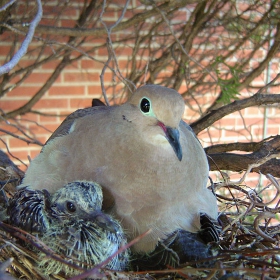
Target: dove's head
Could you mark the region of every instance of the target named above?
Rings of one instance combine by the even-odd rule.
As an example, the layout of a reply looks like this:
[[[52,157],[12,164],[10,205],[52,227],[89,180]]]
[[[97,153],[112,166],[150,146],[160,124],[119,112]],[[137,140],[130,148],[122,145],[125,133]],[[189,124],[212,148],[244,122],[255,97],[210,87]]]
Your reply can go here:
[[[182,116],[184,112],[185,106],[183,99],[180,94],[176,91],[162,86],[156,85],[146,85],[141,87],[133,94],[128,103],[138,108],[142,115],[142,121],[143,125],[150,126],[155,125],[160,128],[159,133],[167,139],[169,143],[172,147],[177,157],[181,162],[182,156],[182,150],[179,139],[180,137],[179,130],[179,126]]]

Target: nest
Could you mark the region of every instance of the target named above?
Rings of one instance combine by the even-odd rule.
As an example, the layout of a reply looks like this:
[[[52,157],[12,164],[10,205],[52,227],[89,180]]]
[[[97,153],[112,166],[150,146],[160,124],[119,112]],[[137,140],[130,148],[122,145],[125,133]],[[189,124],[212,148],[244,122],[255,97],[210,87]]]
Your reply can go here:
[[[35,236],[13,226],[0,222],[0,275],[0,279],[33,279],[43,280],[48,279],[78,279],[99,278],[117,279],[121,278],[130,279],[226,279],[279,279],[280,273],[279,227],[274,215],[279,212],[279,196],[280,188],[276,179],[272,175],[266,175],[270,182],[267,187],[250,188],[243,182],[234,183],[228,180],[211,185],[215,191],[221,213],[219,220],[223,228],[219,242],[212,245],[216,253],[213,257],[194,262],[189,262],[178,268],[169,267],[162,271],[124,272],[111,271],[104,268],[111,258],[94,267],[89,268],[73,259],[66,258],[54,252]],[[69,266],[69,270],[76,270],[76,275],[71,278],[61,273],[45,275],[38,265],[38,260],[42,262],[50,260],[63,263],[64,266]],[[8,196],[13,195],[19,177],[17,172],[11,174],[10,169],[2,168],[1,170],[12,184],[4,184],[2,190],[2,200],[0,204],[4,209],[3,193]],[[266,193],[270,194],[271,199],[265,199]],[[211,262],[210,268],[204,264]]]

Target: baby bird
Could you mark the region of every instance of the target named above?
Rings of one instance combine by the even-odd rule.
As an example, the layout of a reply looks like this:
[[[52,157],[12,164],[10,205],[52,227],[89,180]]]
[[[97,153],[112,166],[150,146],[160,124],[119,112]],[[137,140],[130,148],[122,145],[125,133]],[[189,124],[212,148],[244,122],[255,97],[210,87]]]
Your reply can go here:
[[[8,210],[10,217],[10,223],[32,233],[38,233],[44,243],[56,253],[70,259],[74,263],[85,268],[89,268],[105,260],[117,251],[122,246],[127,242],[125,235],[118,221],[101,211],[103,197],[101,187],[96,183],[85,181],[75,181],[68,184],[51,195],[46,191],[32,190],[28,188],[19,190],[11,200]],[[69,276],[79,272],[68,266],[50,258],[46,258],[40,251],[38,264],[41,271],[47,275],[62,272]],[[126,250],[115,257],[106,265],[106,268],[114,270],[123,270],[127,267],[130,253]]]

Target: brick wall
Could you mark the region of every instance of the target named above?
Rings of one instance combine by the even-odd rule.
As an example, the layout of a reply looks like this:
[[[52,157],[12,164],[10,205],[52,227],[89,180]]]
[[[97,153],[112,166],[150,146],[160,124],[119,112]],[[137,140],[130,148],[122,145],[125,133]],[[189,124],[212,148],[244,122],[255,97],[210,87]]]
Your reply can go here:
[[[64,69],[52,86],[35,105],[32,110],[37,112],[28,113],[17,118],[1,123],[1,129],[7,130],[28,140],[28,135],[37,139],[43,144],[62,121],[66,115],[78,109],[91,106],[91,98],[103,98],[100,83],[100,75],[105,62],[109,56],[105,45],[106,41],[106,35],[95,38],[91,38],[83,45],[84,51],[91,50],[92,59],[85,57],[72,63]],[[270,135],[279,134],[280,110],[275,105],[266,109],[259,107],[248,108],[225,117],[198,135],[204,147],[214,144],[242,141],[258,141]],[[58,65],[59,61],[54,60],[37,67],[18,87],[12,88],[22,76],[17,76],[9,82],[11,90],[0,99],[0,107],[3,112],[7,113],[18,108],[27,102],[44,84]],[[2,132],[1,137],[0,148],[4,150],[8,148],[11,153],[22,161],[14,160],[24,170],[23,163],[28,165],[28,157],[33,158],[39,153],[41,146],[33,143],[29,144],[19,139]],[[197,89],[195,102],[191,96],[186,96],[186,111],[183,119],[190,123],[199,117],[199,110],[205,109],[211,102],[218,92],[201,92]],[[272,79],[279,70],[279,56],[272,59],[270,69],[266,69],[251,85],[252,87],[243,90],[243,96],[249,96],[257,91],[253,87],[263,85]],[[133,40],[130,44],[127,40],[125,46],[115,46],[115,51],[119,67],[125,77],[133,50]],[[118,101],[123,102],[120,93],[124,84],[114,82],[115,75],[107,70],[104,77],[107,92],[112,104]],[[4,63],[7,54],[13,46],[14,35],[7,31],[0,35],[0,63]],[[78,17],[81,7],[76,2],[66,10],[58,26],[73,26],[74,22]],[[117,4],[111,3],[106,10],[103,19],[107,24],[115,22],[120,14],[122,2]],[[27,67],[37,58],[36,48],[41,44],[35,40],[28,49],[33,50],[35,55],[30,51],[26,56],[22,58],[15,70]],[[44,6],[44,17],[41,24],[48,24],[53,23],[49,17],[55,10],[60,1],[45,1]],[[189,5],[188,7],[180,9],[174,21],[174,27],[187,20],[196,5]],[[201,53],[198,47],[204,39],[202,35],[195,40],[190,53],[195,57]],[[132,1],[127,16],[131,13],[135,13],[145,8],[140,2]],[[268,52],[268,46],[255,54],[254,63],[258,63]],[[247,51],[244,46],[236,57],[231,57],[232,61],[246,57],[250,52],[250,45]],[[48,45],[44,50],[44,56],[53,53],[59,46]],[[208,48],[213,51],[212,55],[214,56],[217,48],[217,41],[212,37],[213,45],[208,43]],[[143,55],[138,67],[146,67],[149,59]],[[121,32],[112,33],[112,39],[122,36]],[[270,88],[270,92],[279,93],[279,87]],[[164,75],[168,75],[168,66],[165,73],[161,73],[158,77],[159,81]],[[179,88],[180,93],[184,92],[187,86]],[[99,47],[94,51],[94,47],[104,45],[103,49]],[[20,125],[21,133],[15,125]],[[129,34],[130,30],[126,29],[124,33]],[[142,79],[137,86],[144,84]],[[75,52],[72,56],[79,55]]]

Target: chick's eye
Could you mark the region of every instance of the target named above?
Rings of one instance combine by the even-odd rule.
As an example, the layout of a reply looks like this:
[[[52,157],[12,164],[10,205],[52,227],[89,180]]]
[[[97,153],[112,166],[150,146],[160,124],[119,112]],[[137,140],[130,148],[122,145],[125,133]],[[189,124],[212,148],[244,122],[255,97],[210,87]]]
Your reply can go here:
[[[74,203],[70,201],[67,201],[66,206],[68,211],[72,213],[76,211],[76,207]]]
[[[148,113],[150,110],[150,101],[148,99],[144,98],[141,100],[140,107],[141,111],[144,113]]]

